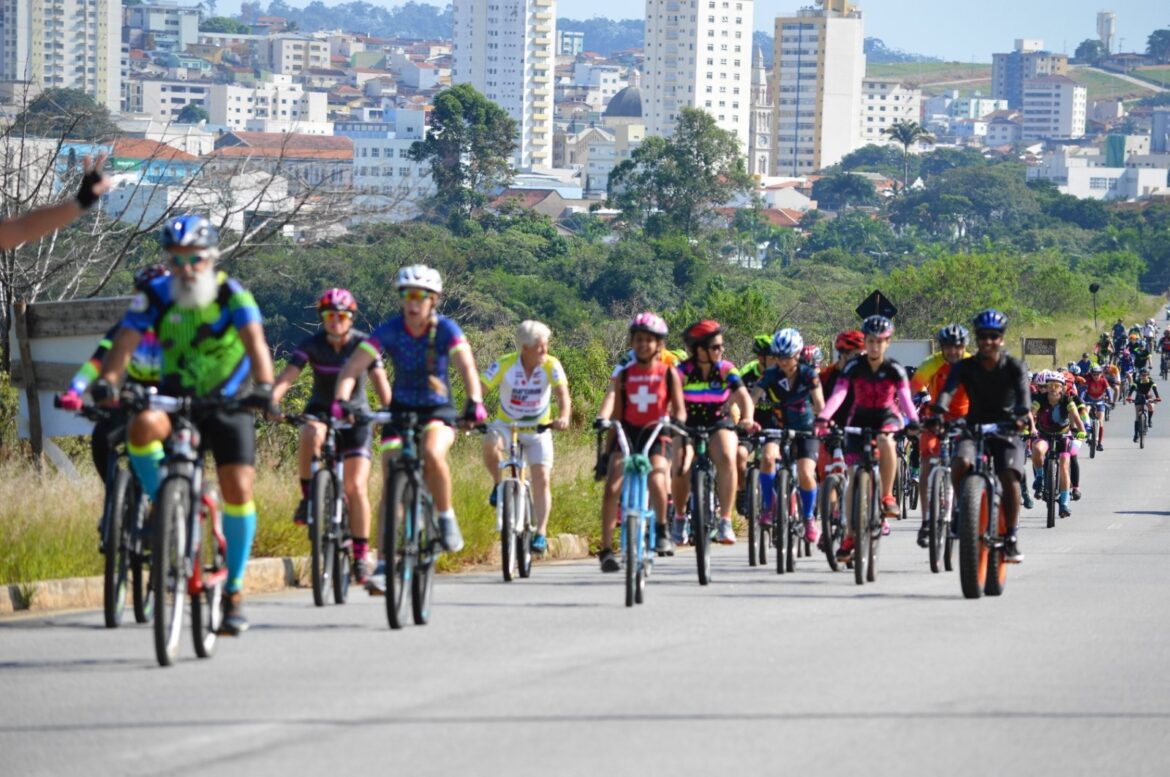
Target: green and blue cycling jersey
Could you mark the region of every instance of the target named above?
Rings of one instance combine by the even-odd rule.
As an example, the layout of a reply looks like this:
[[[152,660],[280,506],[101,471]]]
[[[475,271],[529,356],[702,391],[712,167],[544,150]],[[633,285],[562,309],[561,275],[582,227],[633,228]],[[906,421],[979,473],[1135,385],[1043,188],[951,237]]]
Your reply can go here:
[[[249,323],[261,323],[261,315],[253,297],[240,283],[221,272],[217,274],[218,291],[213,302],[200,308],[182,308],[175,303],[171,290],[171,279],[165,276],[156,279],[143,291],[136,295],[120,326],[145,334],[152,329],[156,332],[161,350],[160,391],[166,395],[204,397],[215,395],[230,397],[238,394],[248,378],[252,366],[238,330]]]

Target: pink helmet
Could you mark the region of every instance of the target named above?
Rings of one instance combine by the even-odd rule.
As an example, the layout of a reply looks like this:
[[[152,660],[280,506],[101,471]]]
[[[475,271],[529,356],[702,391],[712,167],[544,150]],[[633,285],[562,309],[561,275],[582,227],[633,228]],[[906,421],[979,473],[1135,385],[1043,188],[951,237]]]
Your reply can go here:
[[[330,288],[324,292],[318,301],[317,306],[318,311],[329,310],[345,310],[356,312],[358,308],[356,301],[353,296],[348,290],[340,288]]]
[[[628,329],[631,335],[638,331],[646,332],[661,338],[665,338],[668,333],[668,328],[666,323],[661,317],[654,313],[650,312],[644,312],[635,316],[630,323]]]

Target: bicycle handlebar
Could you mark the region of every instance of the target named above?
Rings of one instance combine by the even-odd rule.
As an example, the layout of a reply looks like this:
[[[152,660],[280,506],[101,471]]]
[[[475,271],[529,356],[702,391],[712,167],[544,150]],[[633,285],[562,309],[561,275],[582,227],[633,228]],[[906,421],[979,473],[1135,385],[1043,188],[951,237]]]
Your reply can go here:
[[[539,434],[549,430],[557,431],[553,424],[533,424],[529,422],[520,422],[516,421],[510,422],[496,421],[491,423],[494,424],[499,423],[510,429],[524,430],[527,429],[534,429],[535,433]],[[482,434],[486,434],[492,430],[490,424],[487,423],[474,426],[471,431]]]

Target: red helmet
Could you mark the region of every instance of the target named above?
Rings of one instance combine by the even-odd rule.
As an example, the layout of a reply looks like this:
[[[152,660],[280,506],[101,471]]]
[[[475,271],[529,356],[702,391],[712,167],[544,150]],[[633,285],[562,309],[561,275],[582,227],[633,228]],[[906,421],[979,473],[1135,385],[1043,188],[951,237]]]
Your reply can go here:
[[[723,328],[717,321],[711,320],[701,320],[688,327],[683,333],[683,338],[685,343],[689,346],[704,342],[715,336],[723,333]]]
[[[169,270],[164,264],[155,264],[142,267],[134,273],[133,282],[136,289],[142,290],[154,280],[163,276],[169,275]]]
[[[823,354],[819,346],[811,344],[806,344],[803,348],[801,353],[800,360],[803,363],[816,368],[820,367],[823,361]]]
[[[330,310],[344,310],[356,312],[358,308],[356,301],[353,296],[348,290],[340,288],[330,288],[324,292],[318,301],[317,306],[317,311]]]
[[[858,330],[848,330],[842,332],[837,335],[834,346],[837,351],[842,352],[856,351],[864,349],[864,335]]]

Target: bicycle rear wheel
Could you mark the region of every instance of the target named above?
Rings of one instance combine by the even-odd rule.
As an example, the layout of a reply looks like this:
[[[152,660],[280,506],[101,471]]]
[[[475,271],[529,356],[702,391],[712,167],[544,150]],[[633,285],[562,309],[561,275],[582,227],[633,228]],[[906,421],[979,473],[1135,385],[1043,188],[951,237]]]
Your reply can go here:
[[[818,544],[825,554],[831,571],[838,571],[839,567],[836,554],[842,540],[843,534],[841,515],[844,508],[844,491],[842,478],[837,475],[830,475],[822,482],[819,494],[819,510],[822,527],[821,538]]]
[[[709,585],[711,574],[710,552],[712,519],[711,508],[710,480],[707,473],[695,467],[692,476],[692,501],[694,505],[694,511],[692,515],[693,537],[698,575],[700,585]]]
[[[871,537],[869,526],[870,515],[872,510],[872,473],[865,469],[859,467],[852,483],[852,496],[849,520],[854,542],[852,560],[856,585],[862,585],[866,580],[866,569],[870,554],[869,548]]]
[[[136,484],[132,490],[134,505],[133,551],[131,555],[131,589],[135,621],[140,624],[150,622],[154,613],[154,601],[150,575],[150,547],[151,541],[146,529],[152,527],[148,520],[150,514],[146,499]]]
[[[224,589],[224,579],[209,585],[206,581],[225,568],[225,556],[208,521],[201,534],[200,547],[194,548],[192,554],[201,571],[202,588],[191,596],[191,611],[192,631],[196,655],[202,658],[208,658],[213,655],[222,618],[222,604]]]
[[[747,469],[745,486],[746,516],[748,527],[748,542],[749,566],[757,566],[758,560],[758,551],[762,537],[757,536],[759,525],[761,501],[759,477],[759,470],[753,465],[749,465]]]
[[[518,502],[517,483],[511,479],[502,483],[500,488],[502,503],[502,520],[500,532],[500,543],[503,580],[510,583],[516,574],[515,535],[515,526],[519,507]]]
[[[121,624],[124,616],[129,568],[129,544],[127,540],[131,506],[131,475],[129,470],[118,468],[113,483],[108,486],[103,526],[104,532],[104,559],[103,604],[105,624],[107,628],[116,628]]]
[[[959,531],[959,577],[964,598],[977,599],[983,595],[988,573],[989,548],[985,540],[989,527],[989,499],[988,488],[983,478],[978,476],[967,476],[962,482],[960,494]]]
[[[321,608],[326,602],[326,593],[331,585],[334,565],[334,557],[332,539],[332,522],[334,503],[336,497],[332,475],[327,469],[322,468],[315,473],[310,491],[309,529],[311,552],[311,579],[314,604]]]
[[[401,629],[405,624],[405,609],[406,593],[413,575],[418,540],[414,533],[419,525],[417,511],[417,486],[404,470],[392,470],[391,483],[383,502],[384,515],[383,519],[385,567],[386,573],[386,611],[389,624],[392,629]]]
[[[172,664],[178,653],[187,594],[186,552],[187,546],[187,520],[191,510],[191,482],[179,476],[166,479],[161,488],[155,511],[152,554],[152,582],[154,590],[154,618],[153,629],[156,657],[160,665],[167,666]]]
[[[417,519],[416,526],[425,527],[418,540],[418,547],[426,550],[420,557],[412,579],[411,599],[413,620],[416,625],[426,625],[429,621],[431,601],[433,591],[434,567],[437,557],[433,549],[437,545],[438,531],[432,504],[428,498],[419,498],[418,503]]]

